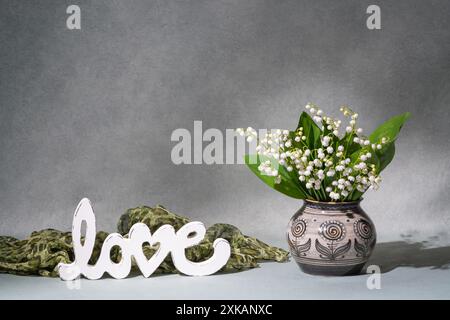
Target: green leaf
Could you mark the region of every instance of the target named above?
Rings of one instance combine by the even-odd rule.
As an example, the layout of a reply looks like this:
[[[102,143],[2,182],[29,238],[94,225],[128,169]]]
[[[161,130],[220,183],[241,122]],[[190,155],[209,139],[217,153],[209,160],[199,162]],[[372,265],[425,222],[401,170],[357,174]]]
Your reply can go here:
[[[254,174],[270,187],[288,196],[298,199],[305,199],[307,196],[299,187],[296,183],[295,178],[282,166],[277,167],[280,175],[281,175],[281,182],[278,184],[275,183],[275,177],[271,176],[263,175],[258,169],[260,163],[269,160],[274,164],[276,160],[264,156],[258,155],[245,155],[245,163]]]
[[[381,150],[375,150],[375,154],[379,160],[378,172],[381,172],[392,161],[395,154],[395,141],[401,129],[404,124],[410,117],[410,113],[406,111],[406,113],[399,115],[393,117],[381,125],[371,134],[369,138],[372,143],[380,143],[381,139],[384,137],[388,139],[387,143],[383,145]]]
[[[358,136],[353,132],[349,133],[346,133],[339,142],[340,145],[344,146],[344,148],[346,156],[357,154],[361,149],[361,145],[358,143],[354,143],[353,139]]]
[[[298,123],[297,130],[299,127],[303,127],[303,133],[307,138],[306,142],[307,142],[308,147],[310,150],[314,149],[319,148],[320,144],[320,137],[322,133],[321,129],[319,127],[314,121],[306,112],[302,112]]]
[[[362,197],[363,193],[359,191],[355,190],[350,200],[352,201],[356,201],[360,199]]]
[[[375,151],[376,156],[379,160],[379,162],[378,173],[385,169],[387,165],[391,162],[394,156],[395,152],[395,145],[394,141],[392,141],[383,146],[383,149]]]
[[[410,117],[410,113],[407,112],[400,115],[395,116],[385,122],[381,125],[370,135],[369,140],[373,143],[379,143],[382,138],[385,137],[390,141],[388,142],[395,141],[400,130],[404,124]]]

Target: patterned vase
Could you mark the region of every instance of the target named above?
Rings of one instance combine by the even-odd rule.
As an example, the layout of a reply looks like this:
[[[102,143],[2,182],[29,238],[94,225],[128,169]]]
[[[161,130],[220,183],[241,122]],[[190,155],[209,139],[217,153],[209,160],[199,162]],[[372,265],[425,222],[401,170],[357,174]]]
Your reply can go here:
[[[291,219],[288,225],[287,236],[291,254],[302,271],[311,274],[337,276],[359,274],[372,252],[376,242],[376,234],[374,224],[360,206],[359,201],[355,202],[334,203],[330,202],[320,202],[305,200],[303,205],[300,209]]]

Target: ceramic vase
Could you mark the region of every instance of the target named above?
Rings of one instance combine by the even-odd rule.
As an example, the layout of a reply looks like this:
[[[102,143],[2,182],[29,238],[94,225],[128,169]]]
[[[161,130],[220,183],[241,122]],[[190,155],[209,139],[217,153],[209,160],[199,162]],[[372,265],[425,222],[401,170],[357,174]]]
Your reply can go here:
[[[287,237],[291,254],[303,272],[310,274],[333,276],[339,276],[359,274],[370,256],[376,243],[376,233],[374,224],[361,207],[359,201],[338,203],[330,202],[320,202],[305,200],[303,205],[290,220],[287,231]]]

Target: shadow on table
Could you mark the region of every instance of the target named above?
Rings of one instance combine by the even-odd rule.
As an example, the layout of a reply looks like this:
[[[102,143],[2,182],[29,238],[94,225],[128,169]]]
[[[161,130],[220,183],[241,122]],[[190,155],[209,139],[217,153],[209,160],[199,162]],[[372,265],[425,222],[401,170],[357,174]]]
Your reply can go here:
[[[377,244],[374,251],[365,268],[371,265],[378,265],[383,273],[389,272],[398,267],[415,267],[413,268],[429,267],[432,269],[450,269],[450,246],[442,247],[437,247],[427,248],[426,246],[427,242],[417,242],[415,243],[403,241],[396,241]]]

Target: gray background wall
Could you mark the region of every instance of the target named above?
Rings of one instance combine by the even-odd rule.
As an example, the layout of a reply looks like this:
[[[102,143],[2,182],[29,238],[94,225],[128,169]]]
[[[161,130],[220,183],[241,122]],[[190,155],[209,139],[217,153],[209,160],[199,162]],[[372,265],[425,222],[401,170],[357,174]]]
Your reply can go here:
[[[79,200],[86,196],[92,200],[100,229],[113,231],[118,217],[126,208],[143,204],[163,204],[170,209],[207,223],[226,222],[237,225],[245,232],[270,241],[284,241],[284,230],[288,220],[302,203],[268,189],[242,165],[173,165],[170,159],[170,133],[177,128],[193,129],[193,120],[202,120],[204,128],[233,128],[251,125],[255,128],[293,128],[303,106],[310,100],[336,116],[340,104],[348,104],[360,113],[361,123],[368,131],[392,115],[410,110],[413,116],[399,138],[396,158],[385,172],[382,189],[366,194],[363,206],[376,223],[381,241],[414,232],[425,237],[445,232],[450,225],[448,206],[449,174],[450,32],[450,1],[209,1],[1,1],[0,8],[0,233],[22,237],[34,230],[49,227],[69,230],[74,209]],[[82,31],[66,30],[66,7],[70,4],[79,4],[82,12]],[[382,31],[369,31],[365,25],[368,4],[378,4],[382,11]]]

